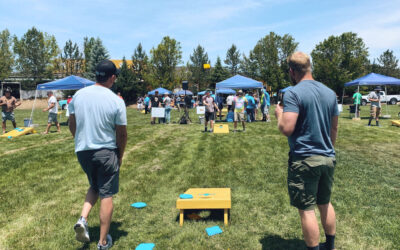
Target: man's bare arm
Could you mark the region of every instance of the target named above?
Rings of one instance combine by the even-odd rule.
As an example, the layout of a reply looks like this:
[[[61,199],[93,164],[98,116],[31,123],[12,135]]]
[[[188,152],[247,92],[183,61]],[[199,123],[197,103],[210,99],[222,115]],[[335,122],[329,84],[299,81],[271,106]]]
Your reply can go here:
[[[70,114],[69,119],[69,129],[73,137],[75,137],[76,129],[76,120],[74,114]]]
[[[122,161],[125,149],[127,142],[127,132],[126,125],[116,125],[116,142],[118,150],[119,156],[118,154],[120,166],[122,165]]]
[[[331,131],[330,135],[332,143],[332,144],[334,147],[336,142],[338,130],[338,116],[334,116],[332,119],[331,126]]]

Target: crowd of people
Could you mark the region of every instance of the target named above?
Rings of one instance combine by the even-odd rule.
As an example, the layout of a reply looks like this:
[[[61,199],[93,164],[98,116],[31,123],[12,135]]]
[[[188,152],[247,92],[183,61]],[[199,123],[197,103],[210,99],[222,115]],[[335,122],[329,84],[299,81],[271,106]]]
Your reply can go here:
[[[258,120],[270,122],[269,108],[271,104],[270,96],[265,87],[261,91],[261,96],[258,91],[247,91],[245,95],[244,95],[242,90],[239,90],[236,95],[229,95],[225,97],[221,95],[214,96],[211,90],[207,90],[204,96],[199,96],[192,98],[192,95],[171,95],[167,93],[160,95],[158,91],[151,95],[147,94],[143,97],[139,97],[137,101],[137,108],[140,112],[144,110],[144,114],[151,114],[151,108],[165,108],[165,117],[158,117],[158,123],[164,123],[169,124],[171,121],[171,110],[175,109],[179,112],[187,108],[194,108],[198,106],[205,106],[205,131],[212,132],[216,117],[219,117],[221,121],[223,116],[222,112],[226,107],[227,114],[231,112],[235,122],[239,116],[233,114],[237,111],[243,112],[243,115],[241,115],[243,122],[255,122],[260,111],[263,117]],[[237,104],[237,100],[245,100],[246,102],[243,108],[234,108]],[[150,121],[151,125],[156,123],[155,117],[151,117]],[[210,123],[210,130],[206,129],[208,128],[208,123]]]

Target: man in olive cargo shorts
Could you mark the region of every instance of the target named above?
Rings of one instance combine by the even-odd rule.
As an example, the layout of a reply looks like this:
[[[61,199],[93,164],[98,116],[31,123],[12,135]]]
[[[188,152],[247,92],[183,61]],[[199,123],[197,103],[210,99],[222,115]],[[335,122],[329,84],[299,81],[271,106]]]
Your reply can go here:
[[[295,86],[286,92],[283,98],[283,105],[277,105],[275,113],[281,133],[287,136],[290,148],[288,167],[288,189],[291,205],[295,206],[299,211],[304,239],[308,249],[334,249],[334,242],[336,230],[335,220],[335,212],[330,200],[334,169],[336,163],[335,158],[334,144],[337,136],[338,113],[336,94],[323,84],[314,80],[311,71],[311,65],[309,56],[301,52],[296,52],[288,58],[291,79]],[[317,220],[314,210],[316,204],[321,214],[321,220],[326,236],[326,242],[319,245],[319,229]]]

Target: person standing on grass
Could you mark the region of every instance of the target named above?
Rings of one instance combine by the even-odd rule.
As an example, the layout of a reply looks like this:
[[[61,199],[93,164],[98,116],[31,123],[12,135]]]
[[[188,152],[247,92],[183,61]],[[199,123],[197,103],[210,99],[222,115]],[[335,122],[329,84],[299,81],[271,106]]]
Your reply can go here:
[[[75,140],[75,150],[79,162],[81,166],[88,178],[90,187],[87,193],[80,217],[74,227],[76,234],[76,240],[83,242],[90,242],[88,227],[88,215],[100,196],[100,234],[99,241],[97,245],[97,249],[109,249],[112,245],[112,239],[109,233],[113,210],[113,196],[118,192],[119,186],[119,173],[122,162],[127,139],[127,132],[126,128],[127,122],[125,102],[110,90],[117,77],[118,73],[116,67],[110,60],[103,60],[96,67],[96,84],[79,90],[74,96],[70,106],[70,119],[69,128]]]
[[[246,109],[247,117],[247,121],[250,122],[254,122],[255,120],[255,116],[254,118],[255,111],[254,111],[256,103],[252,92],[249,92],[247,96],[246,95],[247,103]]]
[[[244,111],[247,104],[247,100],[246,97],[243,96],[243,92],[244,91],[240,90],[237,92],[237,96],[235,96],[233,101],[234,117],[234,132],[238,131],[237,130],[237,123],[238,121],[242,122],[243,130],[244,133],[245,131],[245,116]]]
[[[149,113],[150,98],[148,95],[149,94],[145,94],[144,102],[145,110],[145,114]]]
[[[2,126],[3,134],[7,133],[6,132],[6,121],[9,120],[12,122],[14,128],[16,128],[16,125],[14,111],[15,108],[21,105],[21,101],[20,103],[15,97],[11,96],[12,91],[11,88],[6,88],[4,92],[4,97],[3,95],[0,99],[0,106],[2,106]]]
[[[323,84],[313,79],[311,69],[310,57],[302,52],[294,52],[288,59],[290,77],[295,86],[286,92],[283,98],[283,109],[281,105],[276,106],[275,115],[278,121],[278,127],[281,133],[287,136],[290,148],[288,170],[288,189],[291,205],[295,206],[299,211],[304,239],[308,249],[334,249],[334,242],[336,231],[336,221],[334,209],[330,201],[334,170],[336,164],[334,147],[337,135],[338,119],[339,114],[335,92],[330,89]],[[314,209],[316,203],[320,212],[321,220],[326,236],[326,242],[319,246],[319,228]]]
[[[214,100],[214,99],[211,95],[211,91],[207,89],[206,94],[202,99],[203,103],[205,107],[205,128],[204,132],[207,132],[207,125],[209,121],[210,123],[210,131],[208,132],[213,132],[213,129],[215,117],[215,110],[219,111],[219,109],[217,105]]]
[[[234,98],[234,96],[232,95],[230,95],[228,96],[226,102],[227,100],[227,106],[228,112],[231,112],[233,110],[232,107],[233,102]]]
[[[48,122],[46,130],[44,133],[44,134],[48,134],[53,122],[54,122],[57,128],[57,132],[60,132],[60,125],[57,118],[58,112],[58,107],[57,100],[52,91],[48,91],[47,94],[48,98],[48,108],[43,109],[43,112],[49,112],[48,117]]]
[[[157,108],[161,107],[161,101],[162,103],[161,97],[158,96],[158,91],[155,91],[154,97],[153,95],[150,99],[150,115],[151,113],[151,109],[153,108]],[[155,117],[151,117],[151,123],[152,125],[155,124],[155,119],[156,119]],[[158,118],[158,122],[160,123],[160,118]]]
[[[270,96],[268,92],[267,93],[266,88],[265,86],[262,90],[261,103],[261,111],[263,116],[262,121],[271,122],[269,113],[270,103]]]
[[[360,108],[362,96],[357,89],[356,92],[353,94],[352,99],[354,100],[353,104],[355,105],[356,109],[356,117],[359,118],[360,116]]]
[[[374,118],[376,122],[376,126],[379,126],[379,117],[381,113],[381,104],[380,99],[381,101],[380,91],[382,90],[380,86],[377,86],[368,96],[368,98],[371,103],[370,112],[370,116],[368,124],[368,126],[371,126],[371,122]]]
[[[168,95],[168,93],[165,93],[164,96],[163,102],[165,109],[165,121],[168,125],[170,122],[170,118],[171,108],[172,110],[171,104],[172,100],[171,99]]]

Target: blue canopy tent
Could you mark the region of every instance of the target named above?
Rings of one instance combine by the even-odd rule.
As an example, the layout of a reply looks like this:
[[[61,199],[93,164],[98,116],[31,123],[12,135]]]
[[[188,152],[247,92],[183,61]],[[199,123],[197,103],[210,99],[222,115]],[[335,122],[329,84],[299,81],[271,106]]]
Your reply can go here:
[[[218,94],[236,94],[236,91],[232,89],[227,88],[225,89],[217,89],[216,92]]]
[[[198,92],[197,95],[205,95],[206,94],[206,90],[200,92]],[[212,95],[212,92],[211,93]]]
[[[187,90],[182,90],[177,92],[176,91],[175,95],[193,95],[193,93],[191,91]]]
[[[172,92],[164,88],[160,87],[160,88],[155,89],[149,92],[148,91],[148,95],[155,95],[155,93],[157,90],[159,95],[164,95],[165,93],[172,94]]]
[[[400,79],[379,74],[374,73],[370,73],[370,74],[364,76],[347,83],[344,84],[345,87],[354,86],[364,86],[385,85],[400,85]]]
[[[72,75],[67,77],[50,82],[42,84],[38,84],[36,89],[35,98],[32,108],[30,119],[28,125],[28,127],[31,123],[37,97],[37,91],[40,90],[75,90],[83,88],[95,84],[95,82],[78,76]]]
[[[94,84],[96,83],[92,81],[78,76],[72,75],[61,79],[46,83],[37,85],[37,90],[73,90],[80,89]]]
[[[216,84],[216,89],[224,89],[228,88],[235,89],[252,89],[261,88],[263,87],[262,82],[257,81],[253,79],[239,75],[235,75],[235,76],[229,78]]]
[[[387,90],[386,86],[389,85],[400,85],[400,79],[379,74],[373,73],[371,73],[364,76],[344,84],[344,87],[357,86],[358,92],[360,86],[369,86],[384,85],[385,87],[385,92],[387,95]],[[390,117],[388,114],[388,110],[387,101],[386,99],[386,117]],[[344,93],[344,89],[343,91],[342,100],[342,105],[343,103]],[[358,104],[356,104],[356,110],[358,110]],[[355,113],[357,117],[357,112],[355,112]]]

